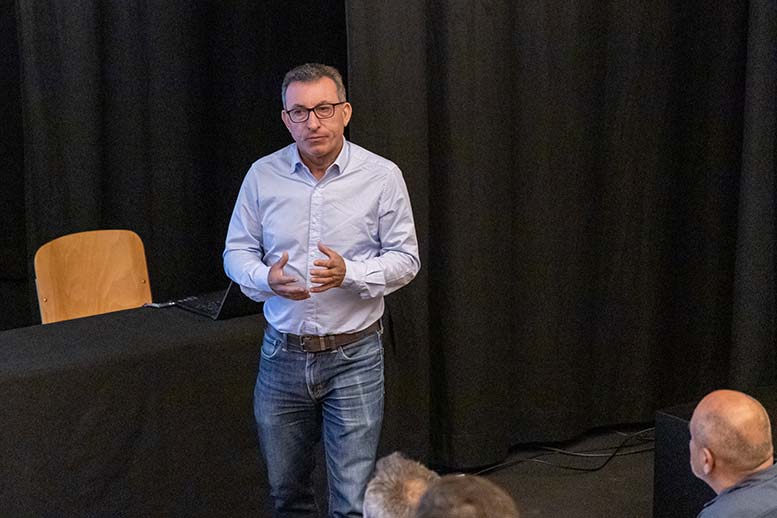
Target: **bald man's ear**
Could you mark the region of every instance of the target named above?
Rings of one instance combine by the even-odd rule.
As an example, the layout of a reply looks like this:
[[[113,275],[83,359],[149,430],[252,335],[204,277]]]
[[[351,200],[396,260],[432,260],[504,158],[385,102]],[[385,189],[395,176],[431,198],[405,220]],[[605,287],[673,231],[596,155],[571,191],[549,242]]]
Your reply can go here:
[[[702,470],[704,475],[706,476],[710,474],[714,468],[715,464],[714,454],[707,448],[702,448],[702,453],[703,459]]]

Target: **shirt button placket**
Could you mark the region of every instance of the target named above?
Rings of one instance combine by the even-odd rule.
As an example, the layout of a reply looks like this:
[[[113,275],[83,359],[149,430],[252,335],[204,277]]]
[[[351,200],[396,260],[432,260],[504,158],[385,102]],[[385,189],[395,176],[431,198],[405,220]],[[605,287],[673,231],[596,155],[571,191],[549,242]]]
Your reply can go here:
[[[310,212],[310,227],[308,248],[308,273],[315,267],[313,263],[320,255],[317,245],[321,239],[322,229],[321,227],[323,219],[321,215],[322,205],[322,196],[320,186],[316,185],[313,190],[311,197]],[[312,306],[314,313],[311,319],[318,325],[317,305],[314,297]],[[309,288],[313,286],[310,282],[310,278],[309,273],[307,274]]]

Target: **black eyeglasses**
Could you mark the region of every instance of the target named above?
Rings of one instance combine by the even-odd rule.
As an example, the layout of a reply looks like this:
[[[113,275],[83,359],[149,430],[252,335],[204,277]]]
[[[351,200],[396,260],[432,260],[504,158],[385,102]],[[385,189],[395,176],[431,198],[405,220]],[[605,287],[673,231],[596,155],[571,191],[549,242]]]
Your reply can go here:
[[[327,119],[333,117],[335,113],[335,107],[345,103],[348,101],[343,101],[336,103],[322,103],[312,108],[298,107],[293,108],[290,110],[284,110],[292,122],[297,123],[301,123],[309,120],[310,112],[314,112],[318,119]]]

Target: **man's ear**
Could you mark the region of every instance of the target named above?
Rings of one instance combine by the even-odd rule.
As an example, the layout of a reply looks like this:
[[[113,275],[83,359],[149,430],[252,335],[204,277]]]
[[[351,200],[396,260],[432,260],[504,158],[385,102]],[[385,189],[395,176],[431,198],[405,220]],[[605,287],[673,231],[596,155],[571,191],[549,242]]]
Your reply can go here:
[[[715,467],[715,459],[713,453],[707,448],[703,448],[702,451],[703,461],[702,470],[705,475],[709,475]]]
[[[347,101],[343,106],[343,118],[344,126],[347,126],[351,118],[352,112],[352,106]]]
[[[287,129],[287,130],[291,131],[291,122],[288,117],[288,115],[285,110],[281,110],[281,117],[283,122]]]

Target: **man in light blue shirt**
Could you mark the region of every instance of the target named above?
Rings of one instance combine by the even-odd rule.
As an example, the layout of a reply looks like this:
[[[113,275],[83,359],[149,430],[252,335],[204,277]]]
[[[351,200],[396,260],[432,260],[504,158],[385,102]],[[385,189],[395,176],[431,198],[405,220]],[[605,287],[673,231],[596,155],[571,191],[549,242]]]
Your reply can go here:
[[[755,399],[741,392],[729,390],[717,390],[704,397],[695,409],[689,425],[691,439],[689,444],[691,468],[694,474],[710,486],[717,494],[716,498],[707,503],[698,518],[777,518],[777,467],[773,462],[774,451],[769,416],[763,406]]]
[[[318,64],[304,64],[287,73],[282,86],[282,119],[296,143],[254,162],[244,180],[230,222],[224,254],[225,272],[251,299],[264,302],[265,331],[253,403],[261,447],[266,462],[276,516],[317,516],[316,505],[311,485],[315,444],[323,438],[328,472],[330,517],[361,516],[363,494],[374,467],[383,413],[383,357],[380,319],[384,310],[383,297],[410,282],[421,267],[409,195],[397,165],[344,139],[344,131],[352,112],[340,74],[334,68]]]

